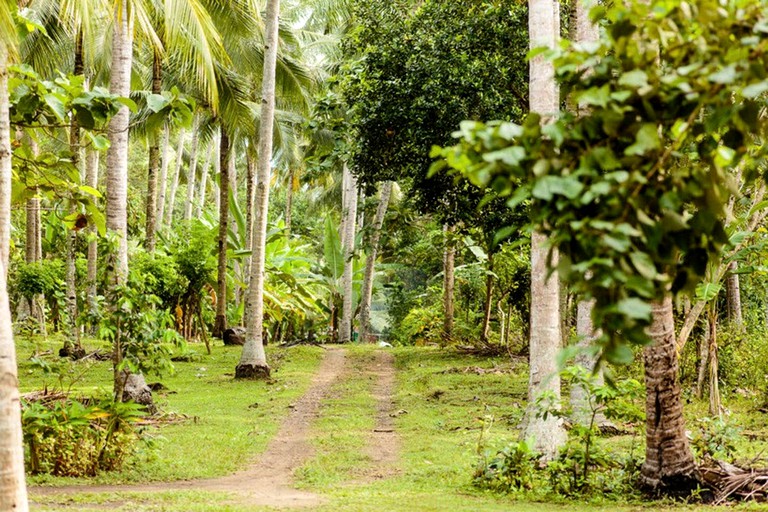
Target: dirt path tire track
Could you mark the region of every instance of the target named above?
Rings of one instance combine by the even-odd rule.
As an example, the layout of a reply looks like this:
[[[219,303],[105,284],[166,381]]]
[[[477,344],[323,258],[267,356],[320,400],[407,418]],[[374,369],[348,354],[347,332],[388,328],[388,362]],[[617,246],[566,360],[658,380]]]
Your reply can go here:
[[[324,498],[316,494],[295,489],[293,485],[293,471],[304,463],[313,453],[309,440],[311,423],[317,417],[322,400],[329,395],[333,383],[348,371],[346,353],[342,348],[333,347],[329,349],[311,383],[309,389],[296,403],[263,454],[248,469],[221,478],[133,485],[91,485],[56,487],[31,487],[30,491],[33,501],[35,495],[50,495],[82,493],[131,492],[147,493],[172,490],[185,490],[223,492],[231,493],[234,502],[255,506],[292,507],[310,507],[324,503]]]
[[[369,368],[368,372],[374,375],[376,379],[372,395],[376,401],[376,422],[367,445],[366,451],[372,462],[372,467],[363,474],[364,481],[380,480],[395,475],[398,471],[397,467],[400,450],[400,442],[394,424],[395,411],[394,400],[394,395],[396,384],[394,362],[394,355],[387,351],[376,351],[373,366]]]

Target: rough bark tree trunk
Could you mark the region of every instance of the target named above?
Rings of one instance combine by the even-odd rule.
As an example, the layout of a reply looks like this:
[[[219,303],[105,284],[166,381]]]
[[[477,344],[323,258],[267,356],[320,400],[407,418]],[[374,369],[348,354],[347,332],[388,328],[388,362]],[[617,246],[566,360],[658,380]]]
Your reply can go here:
[[[696,467],[686,434],[680,385],[678,379],[678,355],[675,339],[672,297],[668,295],[653,305],[653,322],[647,331],[653,342],[643,351],[645,371],[646,397],[646,458],[641,469],[642,483],[648,490],[670,494],[688,495],[698,484],[698,476]]]
[[[222,338],[227,326],[226,316],[227,296],[227,244],[229,217],[229,175],[230,143],[228,131],[222,125],[221,130],[219,161],[219,231],[217,244],[218,248],[217,292],[216,315],[212,332],[212,336]]]
[[[11,179],[12,175],[11,160],[11,139],[8,84],[8,70],[7,66],[8,58],[7,50],[4,44],[0,44],[0,272],[6,277],[9,259],[11,227]]]
[[[370,313],[372,298],[373,285],[375,274],[375,265],[385,217],[392,191],[393,182],[387,181],[381,186],[379,201],[376,212],[369,241],[361,297],[360,318],[359,322],[360,330],[360,342],[366,342],[371,329],[370,322]]]
[[[248,296],[249,316],[246,339],[240,361],[235,370],[235,378],[261,378],[269,376],[270,370],[266,360],[263,341],[263,334],[265,263],[265,251],[270,180],[274,121],[275,97],[275,80],[280,4],[280,0],[268,0],[266,6],[264,63],[262,81],[261,117],[260,124],[255,213],[254,219],[253,246]]]
[[[719,373],[717,335],[717,306],[715,301],[710,305],[709,319],[708,354],[709,365],[708,363],[709,373],[709,414],[713,417],[720,417],[722,412],[719,388],[719,380],[718,375]]]
[[[442,336],[444,344],[450,342],[453,336],[454,314],[455,260],[455,241],[453,237],[455,230],[455,226],[450,226],[446,224],[443,228],[444,236],[443,273],[443,327]]]
[[[145,247],[148,252],[154,252],[156,241],[157,220],[158,172],[160,165],[160,144],[161,134],[160,129],[156,129],[149,138],[147,186],[145,237]],[[151,92],[154,94],[162,94],[162,56],[159,50],[155,49],[154,53],[152,71],[153,69]]]
[[[59,353],[61,357],[79,358],[86,356],[80,341],[80,332],[77,322],[78,311],[76,281],[76,259],[77,233],[76,229],[69,229],[66,236],[66,260],[65,287],[67,322],[67,330],[63,346]],[[71,160],[74,167],[80,170],[81,164],[80,129],[76,120],[73,116],[70,126],[70,142]],[[75,55],[75,75],[79,69],[82,74],[82,55]],[[78,210],[73,203],[67,212],[74,215]]]
[[[339,329],[339,343],[349,343],[353,336],[353,328],[352,324],[354,303],[353,282],[354,252],[357,211],[357,200],[358,196],[357,181],[345,163],[343,170],[344,175],[343,179],[344,187],[343,199],[342,224],[344,235],[342,239],[343,247],[344,264],[342,278],[342,317]]]

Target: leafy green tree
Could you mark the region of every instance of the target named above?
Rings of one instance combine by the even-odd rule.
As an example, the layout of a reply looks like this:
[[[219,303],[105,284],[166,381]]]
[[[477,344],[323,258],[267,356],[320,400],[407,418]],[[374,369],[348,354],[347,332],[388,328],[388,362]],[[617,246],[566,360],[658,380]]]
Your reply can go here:
[[[551,52],[559,81],[575,101],[589,109],[589,116],[565,113],[542,128],[539,115],[531,114],[522,125],[463,123],[461,144],[441,154],[474,183],[510,197],[510,205],[530,198],[533,224],[549,235],[553,246],[562,251],[558,272],[584,297],[596,300],[593,315],[605,359],[619,363],[631,361],[632,352],[627,342],[643,345],[646,376],[646,460],[641,470],[647,487],[658,491],[689,492],[698,484],[695,465],[685,433],[672,312],[672,294],[693,289],[704,276],[708,263],[717,260],[729,243],[723,213],[733,190],[728,172],[740,165],[745,183],[756,179],[766,154],[763,144],[767,121],[760,113],[768,86],[765,73],[768,61],[764,46],[768,29],[768,7],[756,2],[703,0],[695,4],[667,0],[594,9],[593,14],[608,23],[599,44]]]

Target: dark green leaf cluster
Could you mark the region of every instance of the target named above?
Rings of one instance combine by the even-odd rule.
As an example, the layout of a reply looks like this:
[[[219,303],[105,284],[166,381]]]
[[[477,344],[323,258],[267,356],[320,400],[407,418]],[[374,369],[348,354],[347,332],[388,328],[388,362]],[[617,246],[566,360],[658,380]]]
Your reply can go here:
[[[433,144],[446,144],[459,122],[465,119],[499,119],[518,120],[527,107],[527,65],[524,58],[527,47],[526,9],[521,2],[476,0],[461,2],[442,0],[428,0],[417,5],[389,5],[382,10],[381,2],[360,2],[355,8],[358,27],[347,43],[347,54],[361,57],[341,79],[341,89],[353,111],[352,125],[355,147],[352,170],[366,183],[412,178],[417,204],[422,211],[439,213],[449,220],[475,217],[480,195],[477,191],[444,175],[428,177],[429,149]]]
[[[620,3],[608,9],[596,8],[591,14],[607,26],[598,44],[570,45],[549,54],[565,92],[579,105],[580,113],[564,113],[544,126],[539,116],[531,113],[522,124],[462,122],[459,145],[433,153],[444,158],[437,166],[449,165],[476,185],[508,198],[510,208],[530,199],[533,225],[549,235],[553,247],[561,249],[559,272],[582,295],[596,299],[594,314],[609,361],[625,362],[632,357],[624,342],[647,343],[645,330],[651,319],[651,304],[670,292],[693,289],[729,240],[724,227],[723,210],[733,191],[733,175],[737,173],[746,181],[755,180],[765,155],[761,142],[767,124],[761,115],[768,85],[768,7],[748,0],[687,2],[680,0],[659,0],[648,4]]]

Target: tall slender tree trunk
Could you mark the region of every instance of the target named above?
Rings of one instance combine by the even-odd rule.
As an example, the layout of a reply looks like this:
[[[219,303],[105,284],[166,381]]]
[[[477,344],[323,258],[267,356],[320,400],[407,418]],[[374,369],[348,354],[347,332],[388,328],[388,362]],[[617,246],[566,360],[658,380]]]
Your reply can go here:
[[[696,396],[699,400],[703,397],[704,385],[706,381],[709,364],[709,352],[710,342],[709,337],[711,333],[711,330],[708,318],[706,318],[704,336],[699,345],[699,359],[697,371],[697,381],[695,391]]]
[[[698,484],[696,467],[685,431],[681,390],[678,378],[678,355],[675,339],[672,297],[668,295],[653,305],[653,321],[648,332],[653,342],[643,351],[645,370],[646,398],[646,459],[641,469],[642,480],[644,485],[651,490],[669,493],[680,492],[687,495]]]
[[[170,157],[170,128],[169,124],[165,124],[163,128],[163,135],[161,147],[162,147],[160,173],[158,180],[158,184],[156,216],[156,231],[163,226],[166,196],[167,190],[168,168]]]
[[[9,107],[8,78],[8,56],[7,49],[4,43],[0,43],[0,272],[6,277],[9,260],[11,225],[11,179],[12,175],[11,158],[11,137]]]
[[[342,223],[344,234],[342,238],[342,249],[344,257],[344,264],[342,278],[342,317],[339,332],[339,342],[348,344],[352,339],[353,329],[352,325],[354,304],[353,283],[355,232],[357,216],[357,200],[358,196],[357,181],[345,162],[343,170],[343,182],[344,186],[343,201]]]
[[[482,341],[487,343],[489,341],[490,329],[490,324],[493,302],[494,282],[492,272],[493,274],[493,253],[489,250],[488,257],[488,272],[486,276],[486,294],[484,304],[484,312],[483,321],[481,329],[481,337]]]
[[[187,189],[183,217],[184,221],[189,221],[192,217],[197,167],[199,143],[200,115],[197,115],[193,124],[193,130],[191,146],[190,163],[187,175]]]
[[[449,343],[453,336],[454,314],[455,263],[455,241],[453,236],[456,228],[447,224],[443,226],[444,238],[443,269],[443,325],[442,338],[445,343]]]
[[[246,151],[246,230],[245,237],[246,249],[251,250],[253,246],[253,227],[254,207],[256,200],[256,180],[257,176],[256,171],[257,167],[257,163],[250,151]]]
[[[116,255],[114,255],[112,283],[119,285],[126,283],[128,272],[127,201],[128,163],[129,109],[124,105],[112,119],[108,127],[108,134],[111,144],[107,154],[107,229],[115,234],[118,241]],[[125,97],[129,97],[133,47],[133,19],[129,12],[127,2],[118,2],[116,6],[112,50],[112,61],[110,79],[110,93]],[[120,330],[118,329],[113,355],[115,399],[119,401],[131,399],[152,408],[151,392],[147,386],[142,375],[120,370],[123,356]]]
[[[270,370],[266,360],[263,339],[263,327],[264,305],[263,300],[265,276],[265,252],[270,181],[275,101],[275,78],[277,54],[277,35],[279,23],[280,0],[268,0],[266,8],[264,64],[262,82],[262,91],[256,195],[252,259],[247,303],[250,309],[245,313],[251,317],[247,323],[247,334],[240,361],[236,367],[235,374],[236,378],[260,378],[269,376]]]
[[[60,357],[83,358],[86,352],[81,348],[80,333],[77,323],[78,311],[76,281],[76,261],[77,231],[73,228],[67,232],[66,241],[66,271],[65,275],[66,287],[67,331],[63,347],[59,352]],[[70,150],[72,154],[71,159],[75,168],[81,169],[80,127],[73,116],[70,126]],[[82,55],[77,52],[75,60],[75,75],[79,69],[82,74]],[[68,210],[70,214],[78,213],[76,207],[73,203]]]
[[[173,218],[176,198],[180,177],[182,165],[183,165],[184,145],[186,133],[183,128],[179,131],[178,146],[176,156],[176,163],[172,182],[167,201],[165,205],[165,224],[171,227]]]
[[[25,512],[29,510],[25,482],[23,446],[22,442],[21,409],[17,375],[17,366],[8,296],[5,277],[6,273],[5,267],[0,261],[0,510]],[[0,167],[5,165],[5,159],[10,159],[10,136],[3,138],[2,131],[8,133],[8,98],[3,93],[4,84],[0,83],[0,116],[5,115],[4,120],[0,118]],[[4,63],[0,62],[0,82],[3,81]],[[0,200],[5,201],[7,197],[0,195]],[[4,58],[0,50],[0,60]]]
[[[239,188],[237,174],[235,150],[233,146],[231,156],[228,163],[229,167],[228,173],[230,194],[234,202],[239,206],[239,201],[238,194]],[[236,310],[240,307],[241,296],[243,291],[241,286],[235,285],[232,290],[233,294],[233,300]],[[236,276],[243,276],[242,282],[248,283],[247,270],[244,277],[241,271],[241,266],[239,258],[233,261],[233,274]],[[239,239],[239,227],[237,222],[233,222],[230,228],[233,234],[235,239]]]
[[[535,231],[531,238],[531,299],[529,403],[533,404],[542,393],[550,392],[558,403],[560,396],[560,381],[555,360],[562,339],[560,316],[560,287],[557,275],[548,276],[546,237]],[[540,113],[545,122],[559,111],[559,90],[554,78],[554,67],[542,54],[530,60],[530,111]],[[566,435],[560,421],[552,413],[545,418],[532,405],[528,408],[523,437],[534,439],[534,448],[547,460],[552,460],[557,456],[559,448],[565,443]],[[530,48],[547,47],[552,49],[556,46],[560,30],[559,10],[560,6],[558,0],[528,0]],[[557,263],[556,254],[552,255],[553,264]]]
[[[740,283],[738,271],[738,263],[734,260],[729,265],[729,272],[726,278],[727,304],[728,319],[730,324],[738,330],[743,330],[744,326],[740,290]]]
[[[709,412],[712,417],[720,417],[722,412],[719,388],[719,380],[718,376],[719,370],[717,336],[717,304],[714,300],[710,306],[708,326],[709,327],[708,340],[709,395]]]
[[[360,341],[366,342],[371,329],[370,322],[370,317],[373,285],[375,273],[375,264],[384,221],[389,202],[391,195],[393,185],[393,181],[388,181],[383,184],[381,188],[379,201],[376,212],[369,242],[361,296],[360,319],[359,323],[360,329]]]
[[[292,225],[292,213],[294,194],[294,189],[295,171],[292,167],[289,171],[288,184],[286,191],[285,218],[285,227],[286,235],[290,236]]]
[[[87,253],[87,304],[93,314],[96,310],[98,255],[98,243],[97,238],[98,232],[96,226],[91,225],[89,228],[89,239]],[[86,155],[86,184],[94,189],[98,189],[98,179],[99,153],[94,150],[87,150]]]
[[[209,145],[205,161],[202,169],[202,173],[198,193],[199,199],[195,206],[195,217],[200,219],[205,203],[208,177],[212,159],[213,159],[218,142],[217,138],[214,137],[211,141]]]
[[[222,126],[221,130],[219,162],[219,216],[218,257],[217,295],[216,314],[212,335],[221,338],[227,327],[226,323],[227,291],[227,242],[229,218],[229,175],[230,143],[228,131]]]
[[[161,130],[157,129],[149,136],[148,165],[146,209],[146,224],[145,229],[146,233],[145,246],[147,251],[151,253],[155,251],[157,224],[158,172],[160,165],[160,148]],[[151,90],[153,94],[162,94],[162,56],[159,50],[155,48],[152,69],[153,70]]]

